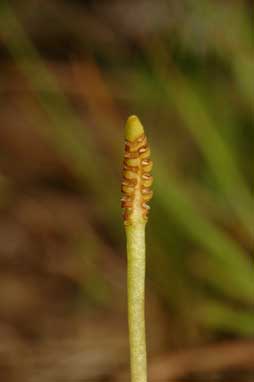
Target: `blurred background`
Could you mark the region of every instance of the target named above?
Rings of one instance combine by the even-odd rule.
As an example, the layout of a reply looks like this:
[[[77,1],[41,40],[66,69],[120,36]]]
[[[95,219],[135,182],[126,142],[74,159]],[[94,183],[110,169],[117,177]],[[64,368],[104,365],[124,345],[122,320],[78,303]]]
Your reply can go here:
[[[126,273],[125,240],[120,207],[121,164],[123,155],[123,126],[129,114],[137,114],[143,122],[151,145],[154,164],[154,195],[147,233],[147,333],[151,382],[184,381],[254,381],[254,62],[253,1],[235,0],[163,0],[119,1],[45,0],[0,0],[0,379],[4,382],[120,382],[128,380],[128,348],[126,302]]]

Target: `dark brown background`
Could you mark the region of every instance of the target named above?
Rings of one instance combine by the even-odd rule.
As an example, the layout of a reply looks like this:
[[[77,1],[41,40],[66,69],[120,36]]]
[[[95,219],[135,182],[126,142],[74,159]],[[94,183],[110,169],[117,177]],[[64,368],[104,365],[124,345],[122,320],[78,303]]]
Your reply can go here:
[[[137,114],[144,124],[151,145],[154,164],[155,192],[147,233],[147,333],[151,382],[184,380],[251,381],[254,377],[254,270],[253,266],[254,220],[253,196],[254,170],[254,66],[252,1],[119,1],[1,0],[0,5],[0,379],[4,382],[40,382],[125,381],[128,374],[128,339],[127,334],[125,241],[119,206],[124,123],[128,115]]]

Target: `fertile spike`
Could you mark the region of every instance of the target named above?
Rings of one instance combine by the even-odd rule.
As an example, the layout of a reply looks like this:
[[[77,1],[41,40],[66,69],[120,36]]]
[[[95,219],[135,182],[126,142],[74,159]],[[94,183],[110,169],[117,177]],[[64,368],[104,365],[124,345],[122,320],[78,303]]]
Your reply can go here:
[[[135,115],[128,118],[125,127],[125,149],[123,171],[122,191],[124,195],[131,197],[131,201],[128,200],[128,203],[122,203],[122,207],[124,208],[124,221],[125,225],[129,225],[140,222],[144,223],[147,221],[148,209],[146,204],[152,197],[152,192],[149,187],[152,185],[153,178],[150,174],[152,167],[152,162],[150,158],[150,149],[147,142],[147,139],[144,133],[144,129],[139,119]]]

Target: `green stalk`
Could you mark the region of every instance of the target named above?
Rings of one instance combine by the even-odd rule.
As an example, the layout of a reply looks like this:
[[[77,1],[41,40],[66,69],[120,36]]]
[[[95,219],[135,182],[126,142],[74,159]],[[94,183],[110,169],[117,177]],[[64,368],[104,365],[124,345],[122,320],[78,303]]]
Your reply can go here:
[[[129,333],[130,354],[131,374],[131,382],[146,382],[147,380],[146,340],[145,329],[145,315],[144,311],[145,289],[145,224],[141,223],[126,227],[127,248],[128,268],[128,311]]]
[[[144,307],[145,297],[145,228],[148,217],[148,213],[149,207],[146,203],[152,198],[152,192],[150,188],[153,180],[150,174],[152,163],[150,159],[150,153],[143,127],[137,117],[131,116],[128,120],[125,127],[125,137],[126,141],[123,174],[122,191],[124,195],[122,199],[122,207],[125,209],[124,214],[124,220],[127,243],[128,275],[128,314],[130,353],[131,382],[147,382],[147,365],[146,350],[145,317]]]

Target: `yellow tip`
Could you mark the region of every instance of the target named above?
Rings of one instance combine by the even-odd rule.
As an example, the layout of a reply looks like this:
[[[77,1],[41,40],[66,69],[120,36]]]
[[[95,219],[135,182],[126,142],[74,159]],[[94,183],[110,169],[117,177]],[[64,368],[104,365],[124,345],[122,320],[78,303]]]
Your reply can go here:
[[[143,134],[144,134],[144,129],[138,117],[134,115],[133,115],[129,117],[125,125],[125,139],[126,139],[131,142],[135,141],[138,138]]]

